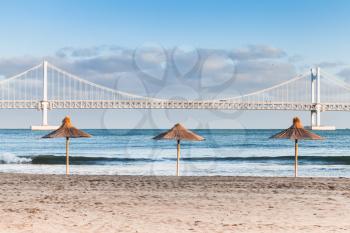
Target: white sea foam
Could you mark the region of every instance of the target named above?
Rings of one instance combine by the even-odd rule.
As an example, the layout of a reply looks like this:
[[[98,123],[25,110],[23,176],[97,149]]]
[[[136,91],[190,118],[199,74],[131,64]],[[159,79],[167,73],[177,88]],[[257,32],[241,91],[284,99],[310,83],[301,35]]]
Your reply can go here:
[[[15,154],[9,153],[3,153],[1,154],[0,155],[0,164],[15,164],[28,163],[32,160],[29,158],[25,158],[16,156]]]

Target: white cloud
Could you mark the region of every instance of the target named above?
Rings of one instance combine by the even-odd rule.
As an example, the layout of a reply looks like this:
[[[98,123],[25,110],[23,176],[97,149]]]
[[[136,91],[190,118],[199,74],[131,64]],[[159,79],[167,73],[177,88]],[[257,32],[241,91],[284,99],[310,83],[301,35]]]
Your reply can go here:
[[[346,64],[344,63],[339,61],[335,62],[326,61],[322,62],[321,62],[315,65],[318,66],[322,68],[334,68],[338,67],[343,66]]]
[[[350,67],[346,67],[348,68],[345,68],[338,72],[337,75],[338,75],[344,78],[349,81],[350,81]]]
[[[54,55],[47,57],[50,62],[76,75],[93,82],[114,88],[119,79],[123,77],[123,85],[129,91],[137,94],[137,88],[131,89],[135,80],[143,82],[149,96],[155,96],[162,89],[176,85],[187,85],[195,90],[203,97],[210,94],[217,95],[223,93],[237,92],[244,93],[284,81],[296,74],[292,64],[284,61],[287,54],[281,49],[263,45],[251,45],[245,48],[240,48],[232,50],[202,49],[176,47],[175,49],[165,49],[158,45],[145,45],[134,50],[117,46],[108,46],[104,45],[87,48],[80,48],[66,47],[58,50]],[[41,62],[42,58],[30,57],[17,57],[13,58],[0,58],[0,75],[7,75],[18,73]],[[177,94],[186,96],[186,92]],[[224,83],[224,87],[217,88]]]
[[[273,59],[285,57],[288,54],[281,49],[270,46],[264,45],[251,45],[245,48],[234,49],[231,53],[232,58],[239,60],[246,60],[265,59]]]
[[[210,56],[205,60],[201,69],[201,81],[202,87],[207,87],[216,86],[224,84],[230,80],[235,78],[235,76],[234,78],[236,66],[236,62],[229,58],[230,57],[224,56],[223,56],[214,55]]]

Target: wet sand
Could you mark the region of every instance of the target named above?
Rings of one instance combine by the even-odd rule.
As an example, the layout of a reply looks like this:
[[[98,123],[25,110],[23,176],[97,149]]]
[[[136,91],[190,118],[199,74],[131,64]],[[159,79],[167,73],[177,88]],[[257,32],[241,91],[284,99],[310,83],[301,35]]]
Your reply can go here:
[[[116,176],[72,176],[46,175],[6,174],[2,173],[0,177],[0,232],[8,233],[15,232],[96,232],[100,233],[117,232],[155,232],[159,233],[184,232],[274,232],[350,232],[350,179],[340,178],[297,178],[237,177],[178,177]]]

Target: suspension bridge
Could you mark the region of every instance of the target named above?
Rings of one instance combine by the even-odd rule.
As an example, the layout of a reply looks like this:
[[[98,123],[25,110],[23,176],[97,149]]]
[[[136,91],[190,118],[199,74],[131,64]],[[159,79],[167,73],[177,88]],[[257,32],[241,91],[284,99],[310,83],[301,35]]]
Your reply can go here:
[[[244,95],[221,99],[195,100],[172,100],[148,97],[127,93],[90,82],[44,61],[40,64],[12,77],[0,80],[0,109],[36,109],[42,111],[42,126],[32,126],[32,129],[42,130],[53,129],[48,123],[48,111],[54,109],[202,109],[225,110],[272,110],[309,111],[311,115],[311,129],[333,129],[333,127],[321,127],[321,111],[350,111],[350,85],[338,78],[325,72],[320,73],[320,68],[312,69],[310,73],[306,73],[292,78],[275,86]]]

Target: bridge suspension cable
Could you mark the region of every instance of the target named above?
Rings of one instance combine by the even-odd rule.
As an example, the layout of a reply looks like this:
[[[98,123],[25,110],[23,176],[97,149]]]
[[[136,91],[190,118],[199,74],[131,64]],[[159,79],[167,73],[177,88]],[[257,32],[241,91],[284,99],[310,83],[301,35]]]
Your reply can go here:
[[[274,102],[272,101],[281,102],[288,102],[293,103],[301,100],[304,98],[302,102],[307,102],[310,98],[310,81],[308,80],[309,74],[305,74],[299,75],[291,79],[271,87],[267,88],[247,94],[242,95],[225,99],[224,100],[235,102]],[[302,89],[303,93],[300,92]]]
[[[323,71],[322,74],[322,80],[321,78],[322,86],[321,90],[322,102],[325,103],[350,103],[350,85],[336,76],[327,72]]]
[[[69,73],[49,63],[48,66],[53,72],[57,72],[56,76],[52,74],[53,79],[57,79],[61,78],[62,83],[61,87],[62,91],[66,90],[66,92],[68,88],[68,92],[65,93],[64,98],[76,99],[85,100],[83,99],[104,100],[137,100],[160,101],[164,101],[163,99],[159,99],[141,96],[120,91],[97,84],[81,78],[75,75]],[[73,89],[76,93],[71,93]],[[55,84],[54,82],[50,82],[51,84]],[[87,93],[88,90],[91,93]],[[60,74],[61,76],[57,75]]]

